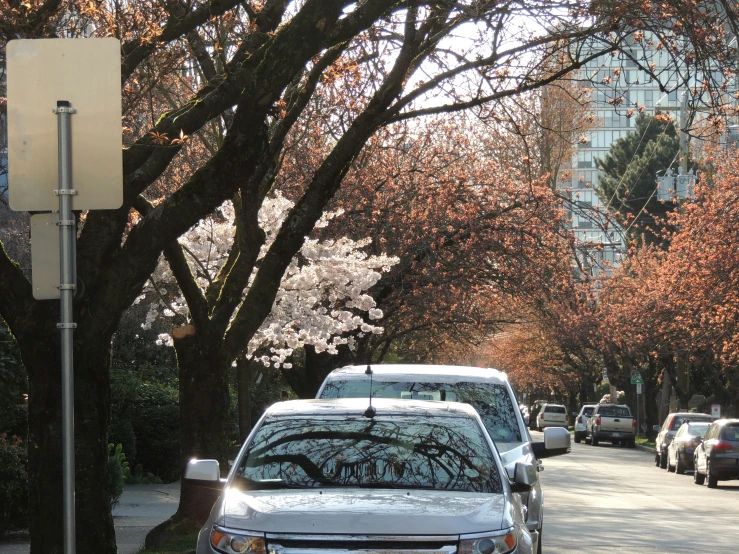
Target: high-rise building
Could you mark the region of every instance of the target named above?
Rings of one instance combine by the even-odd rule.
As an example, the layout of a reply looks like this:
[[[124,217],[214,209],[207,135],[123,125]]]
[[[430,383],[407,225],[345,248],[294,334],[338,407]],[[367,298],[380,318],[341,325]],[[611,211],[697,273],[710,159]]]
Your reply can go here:
[[[603,55],[589,62],[581,72],[580,77],[583,86],[592,87],[592,108],[597,120],[596,127],[586,135],[587,142],[579,143],[573,156],[571,180],[560,185],[562,189],[567,189],[572,200],[571,209],[572,227],[579,244],[581,265],[594,277],[609,273],[619,265],[625,248],[624,229],[612,221],[607,224],[603,214],[608,210],[613,211],[615,198],[599,198],[595,189],[599,182],[599,173],[596,167],[596,159],[605,157],[613,143],[634,130],[636,117],[640,111],[652,115],[659,111],[667,111],[676,116],[680,105],[680,94],[677,81],[668,74],[668,57],[646,39],[624,52]],[[663,91],[658,83],[637,66],[636,60],[647,60],[662,82]],[[630,183],[622,183],[622,190],[630,189]]]

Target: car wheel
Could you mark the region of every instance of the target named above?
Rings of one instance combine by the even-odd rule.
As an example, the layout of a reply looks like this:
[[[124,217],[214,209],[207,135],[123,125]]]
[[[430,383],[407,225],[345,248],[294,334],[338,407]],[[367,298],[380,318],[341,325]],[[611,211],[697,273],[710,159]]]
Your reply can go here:
[[[660,456],[656,451],[655,453],[655,466],[658,467],[660,466]]]
[[[661,469],[666,469],[667,467],[667,453],[664,451],[660,453],[660,460],[659,464]]]
[[[537,548],[537,554],[542,554],[542,535],[543,527],[539,529],[539,538]]]
[[[667,463],[667,468],[666,468],[668,472],[674,472],[675,470],[675,466],[674,466],[670,463],[669,450],[667,454],[667,458],[666,465]]]
[[[675,472],[676,474],[681,475],[685,473],[685,467],[681,460],[679,453],[676,455]]]
[[[630,439],[628,442],[628,448],[635,448],[636,444],[635,443],[635,439]]]
[[[705,476],[702,474],[696,469],[695,468],[693,475],[693,479],[695,484],[698,485],[703,485],[705,480]]]
[[[706,468],[706,479],[708,488],[716,488],[718,483],[717,477],[712,474],[710,470],[710,463],[707,459]]]

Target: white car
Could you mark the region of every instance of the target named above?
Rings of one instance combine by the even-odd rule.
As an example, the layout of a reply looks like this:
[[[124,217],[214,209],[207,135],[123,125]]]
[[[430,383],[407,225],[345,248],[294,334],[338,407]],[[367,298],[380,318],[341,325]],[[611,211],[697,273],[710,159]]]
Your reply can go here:
[[[590,416],[591,416],[596,405],[594,404],[587,404],[582,406],[580,411],[575,419],[574,430],[574,439],[576,443],[581,443],[585,438],[587,434],[587,423]]]
[[[525,521],[524,508],[514,491],[529,490],[536,479],[536,465],[517,463],[510,480],[494,444],[474,409],[467,404],[374,399],[370,409],[367,402],[352,399],[328,401],[287,401],[270,406],[245,442],[228,476],[224,489],[198,537],[197,554],[276,554],[374,552],[405,554],[411,552],[533,554],[533,542]],[[219,480],[217,460],[197,460],[189,462],[185,478],[208,487]]]
[[[546,403],[542,405],[541,409],[536,418],[536,427],[538,430],[542,430],[548,427],[567,427],[569,424],[569,417],[566,409],[564,405]]]
[[[506,374],[496,369],[458,366],[395,364],[372,365],[368,373],[368,366],[350,366],[334,370],[327,376],[316,397],[321,399],[340,398],[375,398],[418,399],[465,402],[473,406],[479,414],[488,432],[495,443],[506,468],[512,474],[517,463],[538,464],[542,458],[565,454],[570,451],[570,435],[567,429],[549,429],[545,431],[544,441],[533,442],[524,422],[512,388]],[[519,494],[526,509],[526,523],[533,538],[536,554],[541,554],[541,536],[543,521],[543,498],[540,484],[537,478],[531,491]]]

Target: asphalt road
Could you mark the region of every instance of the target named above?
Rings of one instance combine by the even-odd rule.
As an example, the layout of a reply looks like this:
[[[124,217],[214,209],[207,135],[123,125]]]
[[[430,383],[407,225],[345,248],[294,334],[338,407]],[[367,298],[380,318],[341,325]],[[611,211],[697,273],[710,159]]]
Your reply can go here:
[[[571,454],[544,460],[545,470],[540,474],[544,494],[545,514],[543,533],[543,554],[680,553],[718,554],[739,553],[739,481],[720,481],[717,489],[694,485],[691,473],[677,475],[655,467],[653,455],[634,449],[614,447],[605,442],[596,448],[587,444],[577,444],[573,441]],[[532,432],[535,441],[541,433]]]

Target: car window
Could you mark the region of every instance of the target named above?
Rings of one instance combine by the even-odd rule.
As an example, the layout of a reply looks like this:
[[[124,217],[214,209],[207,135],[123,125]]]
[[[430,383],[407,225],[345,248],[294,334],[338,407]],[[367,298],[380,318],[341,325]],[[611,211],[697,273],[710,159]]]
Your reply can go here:
[[[584,409],[583,407],[582,415],[587,416],[589,416],[588,417],[592,415],[594,408],[592,407],[585,407]]]
[[[679,438],[686,433],[685,432],[685,426],[682,426],[677,432],[675,436],[675,438]]]
[[[687,421],[710,421],[710,417],[703,414],[694,414],[687,413],[674,416],[672,424],[670,430],[678,429],[681,425]]]
[[[720,439],[728,441],[739,441],[739,425],[735,424],[728,424],[723,427]]]
[[[707,439],[714,439],[717,434],[716,430],[717,431],[718,427],[716,424],[712,424],[707,433],[705,437]]]
[[[552,413],[565,414],[566,410],[564,406],[547,405],[544,411],[547,413]]]
[[[710,426],[710,422],[704,423],[691,423],[688,427],[687,425],[686,433],[688,433],[692,436],[697,436],[704,437]]]
[[[662,427],[662,430],[665,431],[670,429],[670,426],[672,422],[672,418],[670,415],[665,421]]]
[[[628,408],[619,406],[601,406],[598,411],[599,415],[607,417],[629,417],[630,415]]]
[[[516,409],[505,385],[492,383],[460,382],[447,383],[414,381],[402,382],[381,381],[374,378],[372,385],[372,396],[376,398],[423,398],[419,395],[429,396],[436,400],[462,402],[470,404],[476,409],[493,440],[497,442],[522,442],[522,437],[516,416]],[[352,380],[337,380],[328,382],[321,393],[321,398],[369,398],[370,390],[370,379],[354,379]]]
[[[502,493],[501,478],[491,450],[477,422],[469,417],[458,417],[396,414],[388,417],[337,417],[283,418],[265,422],[258,430],[248,449],[238,463],[234,481],[235,487],[252,490],[263,488],[307,488],[337,486],[348,487],[417,488],[488,493]]]

